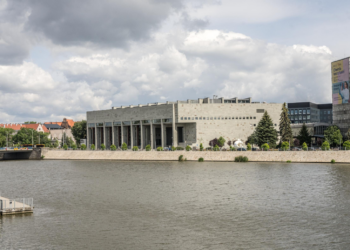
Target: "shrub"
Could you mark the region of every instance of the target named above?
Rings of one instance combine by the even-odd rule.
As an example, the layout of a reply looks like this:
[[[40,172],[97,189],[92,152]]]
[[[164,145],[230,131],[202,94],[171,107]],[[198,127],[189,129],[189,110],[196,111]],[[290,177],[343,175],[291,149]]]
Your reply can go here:
[[[219,139],[217,141],[219,147],[223,147],[226,141],[223,137],[219,137]]]
[[[184,148],[182,147],[176,147],[176,150],[184,150]]]
[[[63,147],[64,150],[67,150],[68,148],[67,144],[64,144]]]
[[[291,163],[291,160],[287,160],[287,163]]]
[[[208,151],[212,151],[212,148],[211,147],[207,147],[206,150]]]
[[[232,151],[236,151],[236,148],[232,146],[230,146],[230,150]]]
[[[330,146],[328,142],[326,141],[322,143],[321,149],[324,150],[329,150],[330,148]]]
[[[148,151],[151,151],[151,145],[148,144],[145,148],[147,152]]]
[[[215,145],[213,149],[215,151],[220,151],[220,149],[218,145]]]
[[[92,149],[90,150],[95,150],[95,145],[93,144],[91,144],[90,148]]]
[[[116,147],[113,143],[110,147],[111,152],[112,151],[116,151],[117,148]]]
[[[305,152],[308,148],[308,147],[305,141],[302,145],[302,148]]]
[[[350,141],[348,140],[344,142],[343,146],[344,146],[346,150],[350,150]]]
[[[191,151],[192,149],[188,144],[186,147],[186,151]]]
[[[183,155],[180,155],[178,159],[180,161],[184,161]]]
[[[72,147],[73,150],[76,150],[77,149],[77,145],[75,144],[73,144]]]
[[[335,160],[333,159],[332,158],[331,163],[335,163]]]
[[[105,144],[102,143],[101,146],[101,150],[105,150],[106,148]]]
[[[41,155],[41,159],[44,159],[46,157],[43,155]]]
[[[235,162],[248,162],[248,158],[245,156],[239,156],[235,157],[234,163]]]
[[[171,149],[171,151],[176,151],[176,147],[172,146]]]
[[[122,145],[121,149],[124,151],[126,151],[128,148],[127,144],[124,142]]]
[[[263,150],[269,150],[270,146],[266,143],[261,146]]]
[[[138,146],[133,146],[132,151],[138,151],[139,150]]]
[[[203,149],[203,145],[204,144],[200,143],[200,151],[203,151],[204,147]]]
[[[201,156],[198,160],[198,162],[204,162],[204,158],[202,157]]]
[[[285,141],[286,142],[282,142],[281,147],[282,150],[288,150],[289,148],[289,142]]]
[[[157,151],[163,151],[163,147],[157,147]]]
[[[82,144],[80,147],[81,150],[86,150],[86,148],[87,148],[85,144]]]
[[[252,148],[250,143],[247,144],[247,149],[248,151],[252,149],[250,148]]]

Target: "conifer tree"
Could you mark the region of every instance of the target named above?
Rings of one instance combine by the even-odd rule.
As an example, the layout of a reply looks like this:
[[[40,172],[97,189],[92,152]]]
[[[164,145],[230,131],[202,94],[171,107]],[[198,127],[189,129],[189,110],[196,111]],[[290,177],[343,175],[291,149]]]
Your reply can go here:
[[[304,122],[301,129],[298,134],[297,138],[300,142],[301,146],[304,143],[308,144],[309,146],[311,142],[311,137],[307,128]]]
[[[288,114],[288,110],[286,107],[286,103],[284,103],[282,107],[282,112],[281,112],[279,128],[280,133],[280,137],[281,143],[286,142],[291,143],[291,142],[293,138],[292,131],[290,123],[291,123]]]
[[[274,129],[272,120],[268,114],[266,110],[258,125],[256,129],[256,134],[258,145],[260,146],[266,143],[268,143],[271,149],[276,147],[277,137],[277,132],[275,128]]]

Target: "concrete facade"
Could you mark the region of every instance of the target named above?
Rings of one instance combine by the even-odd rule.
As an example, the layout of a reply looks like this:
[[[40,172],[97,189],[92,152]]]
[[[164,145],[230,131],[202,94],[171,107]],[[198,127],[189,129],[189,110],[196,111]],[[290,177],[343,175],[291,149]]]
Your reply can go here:
[[[267,111],[273,121],[276,130],[278,127],[282,104],[251,102],[251,98],[238,100],[237,98],[229,99],[220,98],[218,99],[212,99],[206,98],[204,99],[172,102],[114,108],[107,110],[87,112],[87,144],[89,148],[93,144],[99,148],[103,142],[108,149],[113,144],[120,148],[125,141],[130,149],[135,145],[142,149],[148,144],[154,149],[158,147],[179,146],[185,147],[187,145],[198,148],[201,142],[205,148],[210,146],[210,142],[216,138],[223,137],[228,141],[232,142],[238,139],[245,141],[253,132],[265,111]]]

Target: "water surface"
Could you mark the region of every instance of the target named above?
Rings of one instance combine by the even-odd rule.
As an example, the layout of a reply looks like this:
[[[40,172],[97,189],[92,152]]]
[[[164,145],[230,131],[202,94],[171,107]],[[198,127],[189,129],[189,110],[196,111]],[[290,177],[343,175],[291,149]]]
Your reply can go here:
[[[350,249],[350,165],[324,164],[245,163],[149,162],[85,161],[45,161],[0,161],[0,190],[4,196],[12,198],[33,197],[35,207],[33,215],[0,216],[0,249],[192,249]]]

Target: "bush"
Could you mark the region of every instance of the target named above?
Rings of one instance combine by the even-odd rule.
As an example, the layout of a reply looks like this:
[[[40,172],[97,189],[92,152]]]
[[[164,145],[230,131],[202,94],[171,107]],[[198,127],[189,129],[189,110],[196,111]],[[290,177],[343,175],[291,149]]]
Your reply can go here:
[[[183,155],[180,155],[178,159],[178,161],[184,161]]]
[[[41,155],[41,159],[44,159],[46,157],[43,155]]]
[[[82,144],[80,147],[81,150],[86,150],[86,148],[87,148],[85,144]]]
[[[101,150],[105,150],[106,148],[105,144],[102,143],[101,146]]]
[[[110,147],[111,152],[112,151],[116,151],[117,148],[116,147],[113,143]]]
[[[291,160],[287,160],[287,163],[291,163]]]
[[[213,150],[212,147],[207,147],[206,150],[208,151],[212,151]]]
[[[201,156],[198,160],[198,162],[204,162],[204,158],[202,157]]]
[[[73,144],[72,147],[73,150],[76,150],[77,149],[77,145],[75,144]]]
[[[133,146],[132,151],[138,151],[139,150],[138,146]]]
[[[328,142],[326,141],[322,143],[321,149],[324,150],[329,150],[330,148],[330,146]]]
[[[184,148],[182,147],[176,147],[176,150],[184,150]]]
[[[95,150],[95,145],[93,144],[91,144],[91,148],[90,146],[91,150]]]
[[[186,151],[191,151],[192,149],[188,144],[186,147]]]
[[[215,145],[213,149],[215,151],[220,151],[220,149],[218,145]]]
[[[248,151],[252,149],[250,148],[252,148],[250,143],[247,144],[247,149]]]
[[[67,150],[68,148],[67,144],[64,144],[63,147],[64,150]]]
[[[235,157],[234,163],[235,162],[248,162],[248,158],[245,156],[239,156]]]
[[[266,143],[261,146],[263,150],[269,150],[270,148],[270,146]]]
[[[157,151],[163,151],[163,147],[157,147]]]
[[[286,142],[282,142],[281,147],[282,151],[283,149],[284,151],[289,149],[289,142],[285,141]]]
[[[335,160],[333,159],[332,158],[331,163],[335,163]]]
[[[124,142],[122,145],[121,149],[124,151],[126,151],[128,148],[127,144]]]
[[[176,147],[172,146],[171,149],[171,151],[176,151]]]
[[[148,151],[151,151],[151,145],[148,144],[145,148],[147,152]]]
[[[346,150],[350,150],[350,141],[348,140],[344,142],[343,146],[344,146]]]
[[[302,148],[305,152],[308,148],[308,147],[305,141],[302,145]]]
[[[232,151],[236,151],[236,148],[232,146],[230,146],[230,150]]]
[[[223,147],[226,141],[223,137],[219,137],[219,139],[217,141],[219,147]]]
[[[204,144],[200,143],[200,151],[203,151],[204,147],[203,149],[203,145]]]

